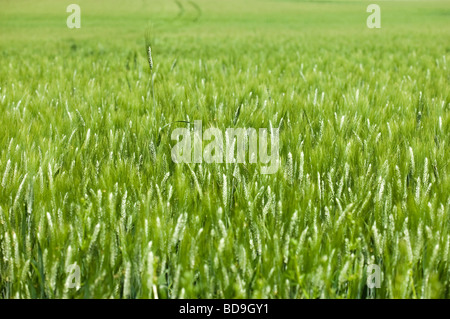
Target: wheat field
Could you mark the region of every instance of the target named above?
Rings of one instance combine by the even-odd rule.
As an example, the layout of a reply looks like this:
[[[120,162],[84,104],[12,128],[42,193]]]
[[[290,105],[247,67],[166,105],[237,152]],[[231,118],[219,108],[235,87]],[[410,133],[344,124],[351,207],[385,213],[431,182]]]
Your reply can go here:
[[[382,29],[368,29],[365,1],[200,0],[154,1],[77,1],[81,9],[81,29],[68,29],[66,7],[74,1],[0,1],[0,298],[450,298],[450,133],[450,1],[380,1]],[[260,174],[260,163],[173,163],[171,132],[176,128],[191,128],[194,120],[202,120],[204,127],[279,128],[280,164],[276,174]],[[368,288],[368,266],[375,264],[381,269],[380,288]],[[80,268],[80,283],[71,288],[71,266],[75,264]],[[152,70],[149,66],[146,42],[151,44]]]

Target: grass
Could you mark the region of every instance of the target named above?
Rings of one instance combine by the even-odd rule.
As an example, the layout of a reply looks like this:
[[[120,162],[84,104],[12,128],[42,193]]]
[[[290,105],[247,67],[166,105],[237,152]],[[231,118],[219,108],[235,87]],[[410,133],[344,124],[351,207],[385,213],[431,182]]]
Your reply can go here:
[[[382,29],[372,30],[366,27],[368,1],[205,1],[131,1],[125,6],[118,1],[98,2],[78,1],[82,12],[81,30],[66,28],[68,2],[18,0],[0,3],[0,261],[0,297],[7,298],[450,298],[450,180],[449,176],[450,80],[450,3],[445,1],[381,2]],[[201,119],[205,127],[280,127],[280,169],[274,175],[261,175],[259,164],[175,164],[171,159],[171,130]],[[366,286],[367,268],[371,263],[381,266],[381,288],[371,290]],[[67,286],[69,264],[80,265],[81,287],[73,290]],[[151,76],[143,37],[151,25],[153,68]]]

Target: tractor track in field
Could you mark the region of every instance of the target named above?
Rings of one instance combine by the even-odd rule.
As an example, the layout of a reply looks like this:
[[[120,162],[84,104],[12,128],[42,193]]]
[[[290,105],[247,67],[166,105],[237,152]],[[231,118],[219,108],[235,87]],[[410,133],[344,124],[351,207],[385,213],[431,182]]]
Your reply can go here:
[[[190,20],[193,22],[197,22],[201,17],[203,13],[201,8],[198,4],[191,0],[187,0],[183,1],[179,0],[174,0],[174,1],[177,6],[179,10],[178,14],[175,16],[174,20],[179,20],[183,18],[186,14],[186,10],[185,6],[187,3],[196,12],[194,17]],[[185,2],[185,5],[182,4]]]

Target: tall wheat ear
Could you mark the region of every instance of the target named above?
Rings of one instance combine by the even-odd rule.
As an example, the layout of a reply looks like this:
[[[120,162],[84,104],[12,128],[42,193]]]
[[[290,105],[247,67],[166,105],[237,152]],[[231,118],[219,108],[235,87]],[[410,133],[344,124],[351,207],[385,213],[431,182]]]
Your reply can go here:
[[[147,54],[150,70],[151,72],[153,69],[153,63],[151,45],[151,34],[150,29],[147,29],[146,33],[145,34],[145,46]]]
[[[151,85],[151,89],[153,104],[153,116],[156,121],[155,99],[154,88],[154,78],[156,74],[153,73],[153,62],[151,44],[151,40],[150,31],[148,28],[145,35],[145,46],[147,54],[151,77],[150,80]]]

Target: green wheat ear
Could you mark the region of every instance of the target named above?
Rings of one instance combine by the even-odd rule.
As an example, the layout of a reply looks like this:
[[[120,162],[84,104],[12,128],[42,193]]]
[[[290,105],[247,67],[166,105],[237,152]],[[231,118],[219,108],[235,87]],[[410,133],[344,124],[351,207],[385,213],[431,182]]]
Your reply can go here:
[[[151,35],[150,29],[147,29],[145,36],[145,46],[147,53],[148,61],[150,69],[151,76],[150,80],[151,84],[151,89],[153,104],[153,116],[155,119],[156,115],[155,104],[154,83],[154,78],[155,74],[153,74],[153,63],[151,47]]]
[[[149,45],[147,49],[148,59],[150,70],[154,69],[153,68],[153,63],[151,51],[151,47]]]
[[[150,70],[152,71],[153,67],[153,62],[151,48],[151,39],[150,32],[149,28],[146,32],[145,37],[145,46],[147,53]]]

